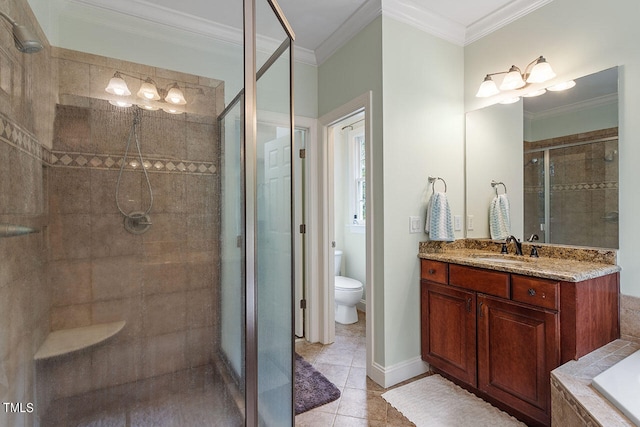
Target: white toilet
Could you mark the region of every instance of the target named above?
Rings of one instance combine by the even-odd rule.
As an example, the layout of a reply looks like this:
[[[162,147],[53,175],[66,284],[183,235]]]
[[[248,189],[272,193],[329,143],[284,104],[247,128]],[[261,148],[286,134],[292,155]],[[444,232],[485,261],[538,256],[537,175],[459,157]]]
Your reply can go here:
[[[355,305],[361,300],[364,287],[362,283],[357,280],[348,277],[340,276],[340,271],[342,251],[335,249],[335,279],[334,283],[335,289],[335,321],[342,324],[351,324],[357,322],[358,318],[357,311]]]

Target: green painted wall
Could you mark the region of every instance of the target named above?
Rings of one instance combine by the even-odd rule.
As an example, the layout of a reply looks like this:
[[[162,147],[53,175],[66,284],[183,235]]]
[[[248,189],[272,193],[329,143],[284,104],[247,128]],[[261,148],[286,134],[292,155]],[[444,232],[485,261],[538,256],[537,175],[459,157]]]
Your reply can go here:
[[[385,331],[383,274],[384,270],[384,227],[383,158],[382,71],[382,18],[380,17],[367,26],[321,65],[318,70],[318,113],[320,117],[368,91],[372,91],[372,135],[373,151],[371,155],[373,166],[370,176],[375,200],[373,216],[374,240],[373,257],[375,282],[373,291],[375,296],[374,318],[376,335],[374,343],[374,361],[384,366],[384,340],[380,331]]]

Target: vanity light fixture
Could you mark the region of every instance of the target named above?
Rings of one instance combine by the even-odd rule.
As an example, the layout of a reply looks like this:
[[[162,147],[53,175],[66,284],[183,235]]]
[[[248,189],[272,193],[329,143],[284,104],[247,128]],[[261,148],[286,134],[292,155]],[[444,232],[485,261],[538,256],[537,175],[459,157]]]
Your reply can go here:
[[[170,84],[166,89],[158,88],[157,84],[149,77],[145,79],[135,76],[116,71],[105,89],[106,92],[121,98],[109,100],[110,104],[121,107],[130,107],[134,103],[141,108],[152,111],[156,111],[160,109],[171,114],[179,114],[184,113],[184,109],[179,109],[166,105],[168,104],[181,106],[186,104],[187,102],[182,91],[177,83]],[[128,98],[132,93],[129,89],[123,76],[130,77],[142,81],[142,83],[135,96],[140,99],[139,103]]]
[[[513,64],[508,71],[504,71],[487,74],[476,95],[478,97],[489,97],[497,94],[501,91],[513,90],[522,88],[531,83],[541,83],[550,80],[556,76],[551,67],[543,56],[540,56],[529,63],[525,68],[524,72]],[[499,88],[491,77],[499,74],[506,74]]]

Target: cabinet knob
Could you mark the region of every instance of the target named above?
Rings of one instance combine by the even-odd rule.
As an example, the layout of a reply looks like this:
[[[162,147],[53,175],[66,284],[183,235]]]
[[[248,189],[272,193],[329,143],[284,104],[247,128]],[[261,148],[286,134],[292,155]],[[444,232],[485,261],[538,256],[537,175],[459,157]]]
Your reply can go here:
[[[428,273],[431,275],[435,274],[435,269],[430,269],[429,268]]]
[[[530,289],[529,287],[528,292],[530,296],[535,296],[536,294],[536,293],[535,289],[531,288]]]

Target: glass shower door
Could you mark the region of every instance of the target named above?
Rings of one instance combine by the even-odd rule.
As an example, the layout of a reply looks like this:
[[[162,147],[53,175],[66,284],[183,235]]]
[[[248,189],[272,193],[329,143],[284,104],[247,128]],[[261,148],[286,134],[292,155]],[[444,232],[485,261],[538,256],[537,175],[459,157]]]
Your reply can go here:
[[[291,39],[281,24],[277,9],[271,2],[263,1],[257,5],[257,34],[271,33],[273,38],[281,42],[271,55],[258,58],[256,101],[257,107],[256,164],[256,218],[257,274],[258,398],[258,421],[261,426],[282,426],[291,425],[293,420],[293,329],[292,210],[292,142]]]
[[[245,391],[245,260],[244,233],[244,175],[241,124],[242,102],[238,102],[222,114],[219,120],[219,126],[221,138],[221,198],[221,202],[220,284],[221,301],[220,308],[220,353],[221,361],[233,379],[238,393],[242,395]]]

